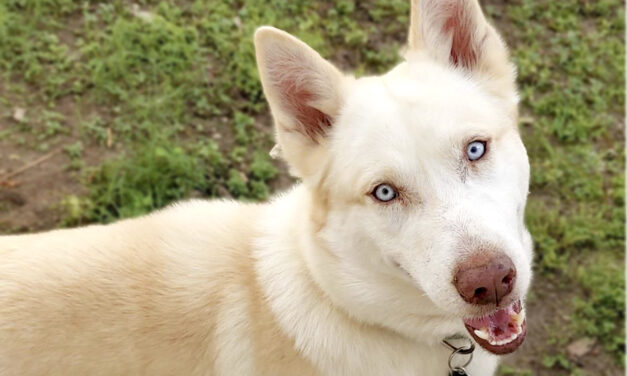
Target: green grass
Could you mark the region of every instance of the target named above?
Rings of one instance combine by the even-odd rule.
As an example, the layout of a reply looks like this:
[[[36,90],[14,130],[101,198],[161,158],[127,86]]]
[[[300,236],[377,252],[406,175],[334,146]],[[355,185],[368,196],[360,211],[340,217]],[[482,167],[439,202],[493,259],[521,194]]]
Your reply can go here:
[[[527,213],[527,220],[536,243],[537,269],[547,275],[556,275],[563,281],[569,280],[582,287],[585,295],[575,301],[572,333],[596,337],[620,363],[624,362],[625,283],[624,278],[624,159],[623,131],[624,85],[624,10],[621,2],[605,0],[583,4],[577,1],[541,2],[523,0],[502,16],[517,27],[516,38],[518,45],[512,53],[518,65],[524,115],[530,119],[523,129],[524,140],[530,156],[532,172],[531,197]],[[562,361],[544,363],[549,367],[565,368]]]
[[[255,65],[252,35],[257,25],[270,24],[290,31],[348,70],[359,74],[384,72],[398,61],[397,50],[404,44],[409,12],[408,0],[329,1],[249,0],[220,0],[138,1],[135,7],[128,1],[6,0],[0,3],[0,115],[9,119],[13,106],[28,108],[26,119],[0,134],[0,138],[44,152],[64,140],[71,169],[78,171],[87,194],[67,197],[61,204],[68,211],[64,225],[108,221],[146,213],[180,198],[229,196],[253,200],[267,199],[277,176],[286,174],[266,156],[272,145],[272,132]],[[558,1],[512,0],[502,4],[490,0],[486,14],[501,26],[517,65],[522,102],[521,131],[531,159],[532,175],[527,221],[536,243],[536,273],[582,291],[569,309],[574,313],[565,342],[583,335],[594,337],[618,363],[624,360],[624,132],[624,10],[621,0]],[[577,366],[565,359],[563,350],[557,349],[543,360],[544,368],[577,374]],[[108,151],[112,156],[92,167],[86,162],[85,155],[91,149]],[[503,375],[525,375],[529,371],[503,368]]]

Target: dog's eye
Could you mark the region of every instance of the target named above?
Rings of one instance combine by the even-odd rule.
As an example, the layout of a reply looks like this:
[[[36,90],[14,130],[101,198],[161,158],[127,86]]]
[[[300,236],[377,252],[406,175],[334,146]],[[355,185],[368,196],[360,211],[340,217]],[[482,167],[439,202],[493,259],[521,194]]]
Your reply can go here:
[[[468,159],[471,161],[475,161],[481,158],[485,154],[486,148],[486,143],[482,141],[474,141],[469,144],[466,151]]]
[[[376,199],[382,202],[388,202],[394,199],[398,196],[398,192],[389,184],[379,184],[374,190],[372,194]]]

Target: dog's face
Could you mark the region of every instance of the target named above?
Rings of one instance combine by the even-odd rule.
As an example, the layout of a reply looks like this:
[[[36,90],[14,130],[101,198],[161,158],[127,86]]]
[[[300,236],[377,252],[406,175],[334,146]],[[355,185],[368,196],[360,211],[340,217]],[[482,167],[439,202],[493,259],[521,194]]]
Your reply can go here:
[[[361,318],[403,331],[412,325],[412,316],[440,317],[433,332],[456,330],[449,322],[463,323],[477,343],[497,355],[515,350],[524,338],[525,325],[521,302],[531,280],[531,241],[523,221],[529,178],[529,163],[517,129],[517,97],[514,84],[514,72],[501,39],[485,20],[475,0],[423,0],[413,4],[407,60],[384,76],[355,79],[345,76],[300,41],[273,28],[261,28],[256,35],[257,56],[264,88],[276,120],[278,144],[294,173],[302,179],[312,193],[315,235],[333,257],[334,281],[317,281],[333,290],[334,299]]]

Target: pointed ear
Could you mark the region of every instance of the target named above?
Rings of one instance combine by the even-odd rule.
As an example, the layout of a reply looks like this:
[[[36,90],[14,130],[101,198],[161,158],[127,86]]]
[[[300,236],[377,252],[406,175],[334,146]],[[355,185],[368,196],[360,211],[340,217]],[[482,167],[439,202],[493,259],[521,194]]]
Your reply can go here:
[[[283,156],[300,178],[315,170],[315,156],[320,154],[329,132],[338,116],[343,103],[343,89],[345,78],[342,73],[307,45],[296,38],[280,30],[270,27],[260,27],[255,34],[256,58],[265,95],[269,103],[275,122],[277,138]]]
[[[409,52],[425,52],[439,62],[464,69],[471,73],[481,75],[488,80],[489,87],[495,94],[508,97],[515,96],[515,70],[509,59],[507,48],[498,33],[487,21],[477,0],[411,0],[411,20],[409,34]]]

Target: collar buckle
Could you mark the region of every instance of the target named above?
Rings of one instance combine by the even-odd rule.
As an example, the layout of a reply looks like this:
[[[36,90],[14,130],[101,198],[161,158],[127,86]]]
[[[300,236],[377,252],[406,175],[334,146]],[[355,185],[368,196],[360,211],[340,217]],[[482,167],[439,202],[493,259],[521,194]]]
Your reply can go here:
[[[442,340],[442,344],[446,347],[452,351],[448,359],[449,376],[469,376],[469,375],[465,368],[470,364],[473,358],[473,353],[475,349],[474,343],[468,338],[464,336],[458,335],[448,337]],[[468,359],[461,365],[454,365],[453,361],[455,357],[463,356],[465,355],[469,355]],[[450,340],[457,340],[459,339],[464,339],[468,341],[468,345],[458,347],[452,344]]]

